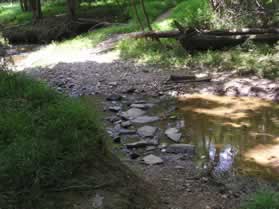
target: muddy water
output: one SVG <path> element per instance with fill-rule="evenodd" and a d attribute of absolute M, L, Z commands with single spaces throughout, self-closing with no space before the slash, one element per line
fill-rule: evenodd
<path fill-rule="evenodd" d="M 234 172 L 246 175 L 255 175 L 267 178 L 279 178 L 279 105 L 258 99 L 248 98 L 222 97 L 212 96 L 191 95 L 179 98 L 177 116 L 184 121 L 185 126 L 182 130 L 184 135 L 183 142 L 187 143 L 196 144 L 198 156 L 196 161 L 202 166 L 208 165 L 208 161 L 215 166 L 213 172 L 217 173 L 220 171 L 224 172 L 233 170 Z"/>
<path fill-rule="evenodd" d="M 174 143 L 167 138 L 164 132 L 167 128 L 174 127 L 178 128 L 182 133 L 182 138 L 180 143 L 192 144 L 196 146 L 196 155 L 194 159 L 198 166 L 203 168 L 211 166 L 211 173 L 218 175 L 228 174 L 231 175 L 236 174 L 252 176 L 258 176 L 262 178 L 273 179 L 279 179 L 279 105 L 271 102 L 255 98 L 210 96 L 206 95 L 191 95 L 189 96 L 179 97 L 177 101 L 173 99 L 159 100 L 156 98 L 150 98 L 144 97 L 140 99 L 155 105 L 146 114 L 160 117 L 161 121 L 145 125 L 151 125 L 159 128 L 158 138 L 160 139 L 160 145 Z M 88 104 L 94 103 L 101 112 L 105 107 L 111 105 L 111 102 L 106 101 L 101 97 L 92 96 L 84 98 Z M 141 139 L 138 137 L 129 137 L 122 139 L 122 148 L 125 143 L 133 142 Z M 128 97 L 125 100 L 117 103 L 123 107 L 123 111 L 130 109 L 126 102 L 132 99 Z M 136 149 L 141 156 L 145 155 L 145 149 Z M 130 129 L 136 129 L 146 124 L 134 125 Z M 116 114 L 106 111 L 105 116 L 111 116 Z M 160 150 L 155 150 L 155 154 L 164 155 Z M 112 127 L 109 122 L 107 127 Z M 137 99 L 133 99 L 129 104 Z"/>

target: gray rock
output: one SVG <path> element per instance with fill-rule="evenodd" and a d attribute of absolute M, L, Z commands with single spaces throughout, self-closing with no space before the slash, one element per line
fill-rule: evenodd
<path fill-rule="evenodd" d="M 111 86 L 117 86 L 119 84 L 116 82 L 109 82 L 108 84 Z"/>
<path fill-rule="evenodd" d="M 119 120 L 120 119 L 116 116 L 111 116 L 113 117 L 106 117 L 105 120 L 110 121 L 108 122 L 114 123 L 114 122 Z"/>
<path fill-rule="evenodd" d="M 129 88 L 123 92 L 126 93 L 131 94 L 135 92 L 137 90 L 133 87 Z"/>
<path fill-rule="evenodd" d="M 153 104 L 133 104 L 129 107 L 135 108 L 144 109 L 145 110 L 150 108 L 154 106 Z"/>
<path fill-rule="evenodd" d="M 155 134 L 157 130 L 157 128 L 152 126 L 144 126 L 140 128 L 137 130 L 138 135 L 144 138 L 149 137 L 153 137 Z"/>
<path fill-rule="evenodd" d="M 104 207 L 104 202 L 103 204 L 104 200 L 104 197 L 97 193 L 95 197 L 94 197 L 92 201 L 92 205 L 93 209 L 103 209 Z"/>
<path fill-rule="evenodd" d="M 131 126 L 133 124 L 129 121 L 125 121 L 121 123 L 121 125 L 123 128 L 127 128 Z"/>
<path fill-rule="evenodd" d="M 119 112 L 121 109 L 121 107 L 119 106 L 110 106 L 108 109 L 113 112 Z"/>
<path fill-rule="evenodd" d="M 133 152 L 129 154 L 130 159 L 137 159 L 140 155 L 138 153 L 134 152 Z"/>
<path fill-rule="evenodd" d="M 165 133 L 168 137 L 170 139 L 175 142 L 179 142 L 181 138 L 182 135 L 177 128 L 170 128 L 166 130 Z"/>
<path fill-rule="evenodd" d="M 142 116 L 138 117 L 132 120 L 132 123 L 142 124 L 147 123 L 155 122 L 160 120 L 160 118 L 156 116 Z"/>
<path fill-rule="evenodd" d="M 163 162 L 163 160 L 159 157 L 156 156 L 152 154 L 145 156 L 143 159 L 144 162 L 149 165 L 162 164 Z"/>
<path fill-rule="evenodd" d="M 156 150 L 156 146 L 148 146 L 146 149 L 147 152 Z"/>
<path fill-rule="evenodd" d="M 132 108 L 128 110 L 129 111 L 123 112 L 119 115 L 124 119 L 129 120 L 136 118 L 145 114 L 145 111 L 142 110 L 137 108 Z"/>
<path fill-rule="evenodd" d="M 119 130 L 119 134 L 122 135 L 131 135 L 136 134 L 136 131 L 135 130 L 123 129 L 123 128 Z"/>
<path fill-rule="evenodd" d="M 126 147 L 129 149 L 136 148 L 140 148 L 150 146 L 154 146 L 158 145 L 158 141 L 156 140 L 142 140 L 132 143 L 126 144 Z"/>
<path fill-rule="evenodd" d="M 120 143 L 121 141 L 121 140 L 120 136 L 116 136 L 113 138 L 113 142 L 116 143 Z"/>
<path fill-rule="evenodd" d="M 113 94 L 109 96 L 105 99 L 108 101 L 120 101 L 122 98 L 122 96 L 120 95 Z"/>
<path fill-rule="evenodd" d="M 184 154 L 193 155 L 195 154 L 195 146 L 190 144 L 173 144 L 169 145 L 166 149 L 166 152 L 169 153 L 180 154 L 180 153 Z"/>

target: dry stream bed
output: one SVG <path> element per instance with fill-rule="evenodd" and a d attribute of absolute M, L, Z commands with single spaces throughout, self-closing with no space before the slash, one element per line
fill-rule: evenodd
<path fill-rule="evenodd" d="M 98 53 L 96 49 L 80 52 L 81 56 L 85 54 L 86 59 L 82 56 L 72 60 L 62 55 L 53 60 L 63 59 L 57 63 L 42 67 L 36 67 L 32 64 L 28 66 L 28 59 L 36 63 L 35 55 L 13 56 L 14 62 L 32 76 L 45 81 L 51 86 L 60 91 L 75 97 L 80 97 L 87 103 L 98 107 L 106 115 L 103 119 L 109 137 L 107 143 L 125 164 L 149 182 L 154 185 L 163 201 L 161 208 L 192 209 L 227 209 L 238 208 L 241 200 L 257 190 L 267 188 L 279 191 L 279 168 L 279 82 L 253 77 L 239 77 L 235 72 L 225 73 L 216 73 L 199 69 L 192 70 L 191 73 L 208 75 L 212 77 L 211 82 L 189 83 L 168 83 L 167 81 L 172 72 L 156 66 L 139 65 L 130 61 L 114 60 L 109 61 L 110 53 Z M 183 69 L 175 71 L 178 74 L 190 73 Z M 42 61 L 44 54 L 39 54 Z"/>

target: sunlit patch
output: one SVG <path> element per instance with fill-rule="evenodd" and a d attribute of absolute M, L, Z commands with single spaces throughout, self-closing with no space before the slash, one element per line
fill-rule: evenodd
<path fill-rule="evenodd" d="M 262 145 L 257 145 L 257 146 L 247 151 L 244 155 L 246 160 L 250 161 L 252 160 L 256 163 L 262 166 L 269 167 L 273 169 L 277 172 L 279 173 L 279 144 L 273 145 L 264 145 L 260 144 Z"/>
<path fill-rule="evenodd" d="M 163 20 L 157 23 L 155 23 L 155 28 L 159 29 L 160 30 L 170 30 L 172 27 L 173 19 L 167 19 Z"/>
<path fill-rule="evenodd" d="M 274 124 L 278 126 L 279 126 L 279 118 L 273 117 L 271 119 Z"/>
<path fill-rule="evenodd" d="M 250 125 L 250 123 L 246 122 L 232 123 L 234 122 L 224 122 L 223 125 L 228 126 L 230 126 L 234 128 L 249 127 Z"/>
<path fill-rule="evenodd" d="M 74 47 L 68 46 L 67 44 L 61 45 L 53 43 L 47 46 L 41 48 L 28 54 L 18 55 L 13 56 L 12 58 L 14 62 L 15 66 L 15 70 L 20 71 L 26 69 L 24 68 L 36 67 L 40 66 L 44 67 L 46 66 L 50 68 L 60 63 L 70 63 L 85 62 L 89 61 L 99 63 L 111 63 L 119 59 L 119 51 L 115 50 L 104 53 L 100 53 L 96 50 L 83 48 L 78 46 Z"/>
<path fill-rule="evenodd" d="M 249 135 L 253 137 L 259 137 L 264 136 L 265 137 L 274 138 L 275 136 L 271 134 L 267 133 L 252 132 L 250 132 Z M 278 141 L 279 143 L 279 140 Z"/>
<path fill-rule="evenodd" d="M 249 118 L 250 114 L 256 111 L 261 108 L 271 107 L 272 104 L 270 102 L 256 98 L 240 98 L 225 96 L 218 96 L 202 94 L 195 94 L 193 95 L 189 95 L 179 96 L 178 100 L 184 102 L 184 104 L 181 109 L 184 111 L 191 111 L 197 113 L 203 114 L 216 117 L 228 118 L 232 120 L 239 120 L 245 118 Z M 246 124 L 239 124 L 236 126 L 241 126 Z"/>

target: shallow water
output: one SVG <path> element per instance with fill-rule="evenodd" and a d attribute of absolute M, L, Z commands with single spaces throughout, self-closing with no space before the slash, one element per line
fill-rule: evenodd
<path fill-rule="evenodd" d="M 184 135 L 183 142 L 187 143 L 196 144 L 198 156 L 197 162 L 201 165 L 208 165 L 208 162 L 213 162 L 214 166 L 213 172 L 217 173 L 231 171 L 246 175 L 255 175 L 267 178 L 279 178 L 279 105 L 263 100 L 252 98 L 220 97 L 216 96 L 196 95 L 192 95 L 179 98 L 177 114 L 184 122 L 185 126 L 182 130 Z"/>

